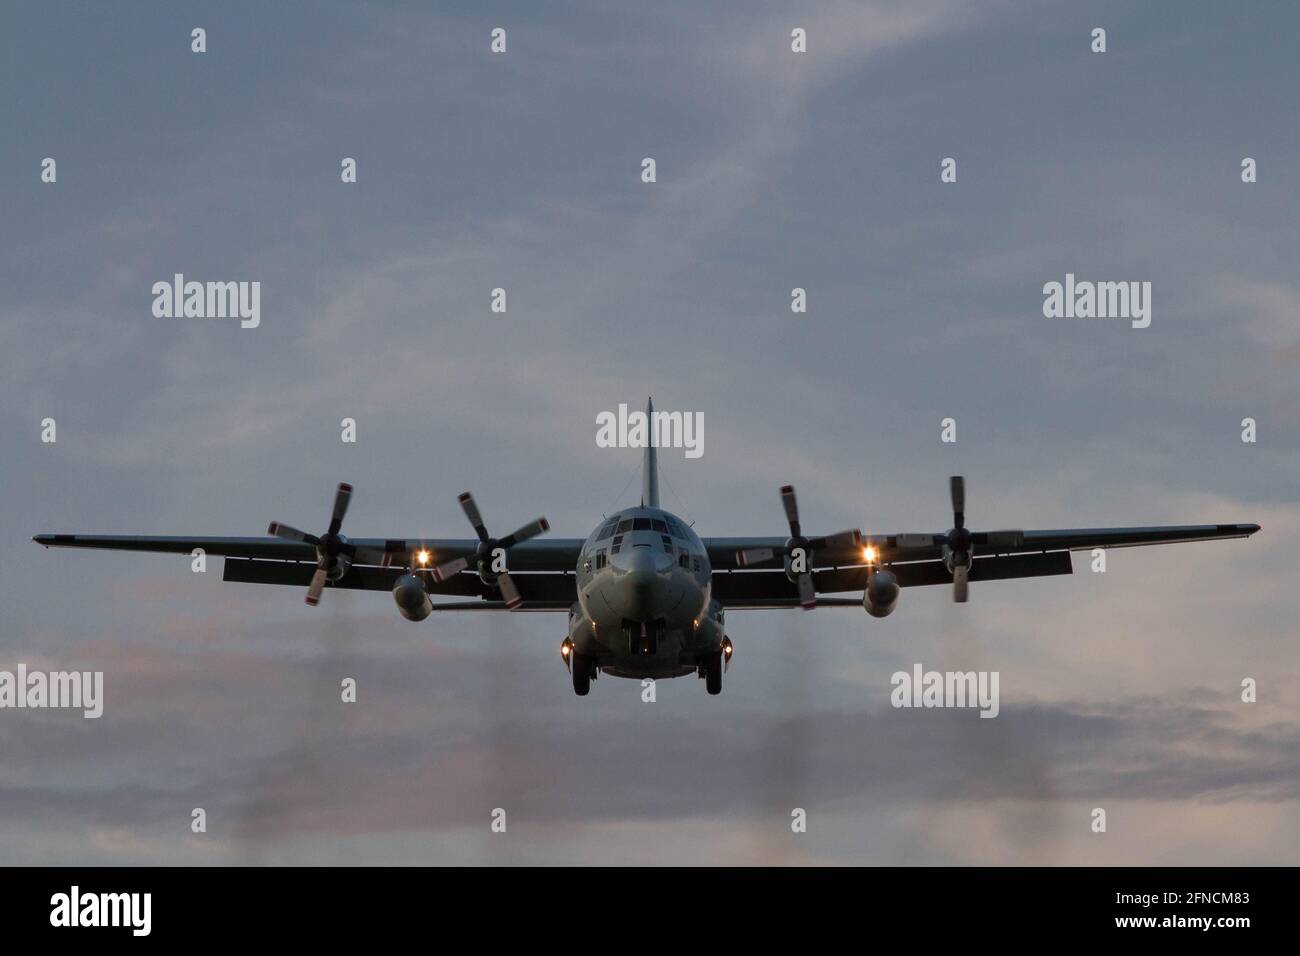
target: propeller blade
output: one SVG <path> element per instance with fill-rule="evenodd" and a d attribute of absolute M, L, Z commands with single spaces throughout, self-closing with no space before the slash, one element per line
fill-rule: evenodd
<path fill-rule="evenodd" d="M 957 603 L 966 603 L 968 599 L 968 569 L 960 566 L 954 571 L 953 580 L 953 600 Z"/>
<path fill-rule="evenodd" d="M 801 609 L 806 610 L 810 610 L 816 607 L 816 593 L 811 573 L 805 573 L 799 576 L 798 583 Z"/>
<path fill-rule="evenodd" d="M 801 537 L 796 496 L 792 485 L 782 486 L 780 490 L 782 502 L 790 528 L 791 537 L 796 538 Z"/>
<path fill-rule="evenodd" d="M 997 548 L 1001 547 L 1016 548 L 1023 546 L 1024 542 L 1024 532 L 1019 530 L 1005 530 L 982 533 L 974 536 L 975 542 Z"/>
<path fill-rule="evenodd" d="M 305 598 L 305 603 L 310 606 L 314 606 L 318 605 L 322 591 L 325 585 L 327 574 L 325 567 L 318 566 L 310 582 L 308 591 Z"/>
<path fill-rule="evenodd" d="M 498 547 L 507 549 L 518 543 L 529 539 L 549 530 L 549 524 L 546 517 L 542 517 L 521 528 L 497 542 Z"/>
<path fill-rule="evenodd" d="M 964 527 L 965 509 L 965 485 L 963 476 L 958 475 L 950 477 L 950 494 L 954 516 L 954 526 L 959 529 Z"/>
<path fill-rule="evenodd" d="M 457 497 L 466 516 L 473 527 L 480 541 L 485 542 L 490 539 L 482 520 L 481 515 L 471 493 L 467 491 Z"/>
<path fill-rule="evenodd" d="M 310 544 L 314 546 L 320 544 L 320 538 L 304 532 L 290 526 L 272 521 L 268 527 L 268 534 L 276 537 Z"/>
<path fill-rule="evenodd" d="M 769 548 L 760 548 L 756 549 L 740 550 L 736 552 L 735 558 L 738 565 L 744 567 L 765 562 L 771 560 L 775 557 L 775 552 Z"/>
<path fill-rule="evenodd" d="M 342 521 L 348 507 L 353 490 L 352 486 L 347 483 L 339 483 L 337 490 L 328 532 L 331 535 L 337 535 L 341 526 Z"/>
<path fill-rule="evenodd" d="M 442 582 L 459 573 L 469 566 L 468 558 L 460 557 L 444 563 L 434 568 L 432 573 L 435 581 Z"/>
<path fill-rule="evenodd" d="M 820 551 L 825 549 L 836 550 L 860 547 L 861 543 L 861 532 L 855 528 L 827 536 L 815 538 L 809 541 L 810 549 Z"/>
<path fill-rule="evenodd" d="M 904 550 L 911 549 L 920 549 L 935 547 L 935 536 L 930 534 L 898 534 L 896 538 L 897 547 Z"/>
<path fill-rule="evenodd" d="M 497 585 L 500 590 L 507 609 L 513 610 L 523 603 L 523 600 L 516 588 L 508 573 L 504 572 L 497 577 Z"/>

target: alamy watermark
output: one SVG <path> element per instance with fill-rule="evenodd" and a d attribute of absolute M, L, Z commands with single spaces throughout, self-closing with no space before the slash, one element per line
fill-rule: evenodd
<path fill-rule="evenodd" d="M 651 445 L 657 448 L 670 447 L 684 449 L 684 456 L 689 459 L 700 458 L 703 453 L 703 412 L 654 411 L 649 414 L 641 411 L 629 411 L 628 404 L 620 403 L 617 413 L 603 410 L 596 415 L 596 445 L 601 448 L 643 448 Z"/>
<path fill-rule="evenodd" d="M 84 718 L 99 718 L 103 712 L 103 672 L 59 671 L 28 671 L 26 664 L 20 663 L 15 671 L 0 670 L 0 708 L 18 708 L 82 709 Z"/>
<path fill-rule="evenodd" d="M 154 316 L 160 318 L 239 318 L 241 327 L 246 329 L 257 328 L 260 323 L 260 281 L 186 281 L 182 273 L 176 273 L 170 283 L 166 281 L 155 282 L 151 289 L 154 298 L 152 310 Z"/>
<path fill-rule="evenodd" d="M 1066 273 L 1065 282 L 1049 281 L 1043 287 L 1044 302 L 1042 309 L 1044 316 L 1050 318 L 1129 318 L 1134 329 L 1145 329 L 1151 325 L 1151 281 L 1100 281 L 1076 280 L 1074 273 Z"/>
<path fill-rule="evenodd" d="M 51 910 L 49 921 L 51 926 L 61 928 L 94 927 L 117 927 L 130 928 L 134 936 L 141 937 L 151 935 L 151 892 L 100 893 L 82 892 L 78 885 L 72 885 L 68 893 L 55 893 L 50 900 Z"/>
<path fill-rule="evenodd" d="M 999 686 L 1000 672 L 977 671 L 957 672 L 924 671 L 921 663 L 915 663 L 911 672 L 897 671 L 891 677 L 892 692 L 889 698 L 894 708 L 978 708 L 980 718 L 996 718 L 1000 711 Z"/>

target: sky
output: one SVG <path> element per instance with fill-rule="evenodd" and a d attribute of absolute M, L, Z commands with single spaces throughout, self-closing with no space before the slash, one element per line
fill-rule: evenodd
<path fill-rule="evenodd" d="M 1294 864 L 1300 856 L 1300 707 L 1294 548 L 1300 483 L 1300 229 L 1297 20 L 1286 4 L 874 2 L 721 4 L 329 3 L 7 3 L 0 15 L 0 207 L 0 488 L 0 668 L 103 670 L 105 713 L 0 709 L 0 862 L 8 864 Z M 356 486 L 344 532 L 361 537 L 468 536 L 455 495 L 472 488 L 490 527 L 506 530 L 545 513 L 557 537 L 581 537 L 638 494 L 639 453 L 595 445 L 595 415 L 654 395 L 656 408 L 704 415 L 704 455 L 660 452 L 662 503 L 705 535 L 781 535 L 780 485 L 796 484 L 806 528 L 930 532 L 948 528 L 947 476 L 964 473 L 973 528 L 1257 522 L 1253 539 L 1110 552 L 1105 574 L 1077 554 L 1072 577 L 977 583 L 963 607 L 943 588 L 911 588 L 883 621 L 853 608 L 729 613 L 736 654 L 719 698 L 692 679 L 659 682 L 651 704 L 637 682 L 604 678 L 579 700 L 559 659 L 563 615 L 450 614 L 411 624 L 382 592 L 329 592 L 314 610 L 294 590 L 220 582 L 220 558 L 196 575 L 187 557 L 37 548 L 35 532 L 259 535 L 271 519 L 322 528 L 338 481 Z M 891 708 L 891 674 L 914 666 L 1000 673 L 1001 714 Z M 153 316 L 151 287 L 179 272 L 192 279 L 260 281 L 261 323 Z M 1042 287 L 1066 277 L 1152 283 L 1152 323 L 1044 317 Z M 808 312 L 791 312 L 791 289 L 806 289 Z M 357 160 L 357 182 L 340 182 L 343 157 Z M 957 160 L 957 182 L 939 181 L 943 158 Z M 507 312 L 490 311 L 492 289 L 507 289 Z M 192 28 L 207 30 L 207 52 L 191 52 Z M 493 28 L 506 29 L 506 53 L 489 51 Z M 340 441 L 341 419 L 356 420 L 357 442 Z"/>

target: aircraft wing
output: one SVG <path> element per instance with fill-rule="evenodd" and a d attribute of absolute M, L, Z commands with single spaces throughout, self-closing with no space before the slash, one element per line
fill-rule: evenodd
<path fill-rule="evenodd" d="M 734 570 L 744 567 L 781 566 L 787 539 L 783 537 L 704 537 L 703 542 L 713 570 Z M 814 566 L 821 567 L 861 564 L 863 560 L 862 545 L 858 543 L 827 547 L 813 552 Z M 743 565 L 737 558 L 740 551 L 756 552 L 761 551 L 771 551 L 774 555 L 767 561 L 751 561 Z"/>
<path fill-rule="evenodd" d="M 1217 524 L 1212 525 L 1148 526 L 1113 528 L 1030 530 L 1020 532 L 1002 532 L 1016 539 L 982 546 L 976 543 L 976 554 L 1001 555 L 1117 548 L 1249 537 L 1261 529 L 1258 524 Z M 875 548 L 884 562 L 938 558 L 942 556 L 942 544 L 946 534 L 927 534 L 863 535 L 864 542 Z"/>
<path fill-rule="evenodd" d="M 525 604 L 516 610 L 568 610 L 577 599 L 575 574 L 571 568 L 568 572 L 523 572 L 511 570 L 510 576 Z M 261 559 L 227 558 L 223 573 L 223 581 L 282 585 L 307 588 L 316 567 L 315 562 L 282 561 Z M 481 598 L 476 601 L 450 604 L 433 603 L 433 610 L 489 610 L 506 609 L 497 592 L 487 588 L 476 572 L 464 571 L 439 582 L 427 577 L 425 585 L 430 597 L 451 596 Z M 407 569 L 403 567 L 381 567 L 353 565 L 340 579 L 327 583 L 326 587 L 360 590 L 390 591 Z"/>
<path fill-rule="evenodd" d="M 780 570 L 717 572 L 713 577 L 713 596 L 729 609 L 787 608 L 800 606 L 798 587 Z M 975 557 L 968 580 L 984 581 L 1066 574 L 1072 574 L 1072 563 L 1068 550 L 1045 553 Z M 888 564 L 888 568 L 896 577 L 900 587 L 951 584 L 952 577 L 941 559 Z M 813 571 L 816 594 L 865 591 L 867 582 L 867 567 L 860 566 Z M 850 600 L 817 598 L 818 606 L 862 606 L 861 596 Z"/>
<path fill-rule="evenodd" d="M 997 542 L 976 550 L 969 575 L 969 581 L 999 580 L 1072 573 L 1071 551 L 1248 537 L 1260 529 L 1256 524 L 1209 525 L 1047 530 L 1002 533 Z M 856 556 L 842 549 L 837 553 L 812 552 L 813 578 L 816 593 L 863 592 L 868 577 L 862 547 L 874 548 L 878 566 L 887 567 L 895 576 L 900 587 L 951 584 L 952 577 L 941 558 L 945 534 L 863 535 Z M 769 538 L 705 539 L 712 560 L 723 569 L 713 577 L 713 596 L 729 609 L 794 608 L 800 604 L 797 586 L 780 570 L 740 570 L 735 554 L 742 549 L 772 549 L 773 557 L 762 564 L 780 568 L 785 541 Z M 857 606 L 861 601 L 831 598 L 817 601 L 822 606 Z"/>
<path fill-rule="evenodd" d="M 976 545 L 976 555 L 1009 555 L 1114 548 L 1248 537 L 1261 529 L 1257 524 L 1200 525 L 1078 529 L 1061 529 L 1015 532 L 1015 539 L 988 546 Z M 818 569 L 861 565 L 864 559 L 862 546 L 870 545 L 875 551 L 877 563 L 936 560 L 942 557 L 943 533 L 897 534 L 863 534 L 861 546 L 845 546 L 812 552 L 812 565 Z M 741 551 L 772 550 L 772 557 L 766 561 L 749 563 L 748 567 L 781 567 L 786 539 L 773 537 L 704 538 L 711 563 L 716 570 L 735 570 L 742 567 L 736 556 Z"/>
<path fill-rule="evenodd" d="M 44 546 L 186 554 L 200 548 L 209 556 L 225 556 L 224 581 L 286 585 L 307 588 L 317 567 L 317 554 L 314 545 L 273 537 L 158 536 L 81 534 L 38 534 L 32 540 Z M 509 549 L 510 576 L 525 603 L 519 610 L 568 610 L 576 599 L 575 570 L 583 539 L 546 539 L 523 541 Z M 430 566 L 476 554 L 477 539 L 413 538 L 409 539 L 348 538 L 348 544 L 356 548 L 355 562 L 339 580 L 326 582 L 325 587 L 390 591 L 408 567 L 411 555 L 422 550 L 430 551 Z M 432 598 L 442 595 L 478 598 L 472 602 L 434 604 L 434 610 L 504 610 L 499 592 L 488 588 L 474 571 L 463 571 L 438 582 L 429 578 L 425 584 Z"/>
<path fill-rule="evenodd" d="M 316 548 L 310 544 L 273 537 L 153 536 L 104 534 L 37 534 L 32 539 L 42 546 L 189 554 L 200 548 L 208 555 L 281 561 L 317 562 Z M 349 538 L 347 543 L 357 548 L 356 564 L 380 566 L 395 565 L 404 567 L 412 553 L 426 549 L 431 555 L 430 566 L 474 554 L 478 545 L 477 539 L 413 538 L 409 539 Z M 509 566 L 511 571 L 574 571 L 584 539 L 547 539 L 523 541 L 510 549 Z"/>

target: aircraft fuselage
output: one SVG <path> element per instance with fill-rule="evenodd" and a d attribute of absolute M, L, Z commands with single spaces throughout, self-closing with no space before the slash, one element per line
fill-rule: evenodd
<path fill-rule="evenodd" d="M 696 671 L 706 655 L 719 653 L 725 634 L 721 608 L 711 600 L 711 568 L 703 542 L 684 522 L 658 507 L 633 507 L 607 518 L 584 542 L 576 570 L 578 602 L 570 612 L 569 636 L 574 652 L 594 661 L 602 673 L 631 678 L 684 676 Z"/>

